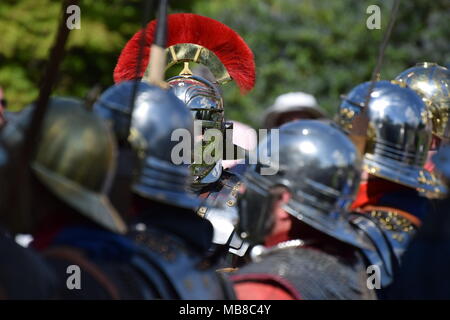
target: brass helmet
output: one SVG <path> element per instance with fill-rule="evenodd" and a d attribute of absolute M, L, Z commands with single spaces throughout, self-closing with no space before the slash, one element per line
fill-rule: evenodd
<path fill-rule="evenodd" d="M 47 112 L 42 126 L 41 135 L 31 167 L 38 180 L 44 185 L 58 198 L 89 219 L 103 227 L 117 233 L 126 233 L 126 225 L 112 206 L 106 196 L 110 181 L 115 169 L 116 146 L 112 134 L 104 123 L 86 110 L 80 101 L 68 98 L 51 98 Z M 8 123 L 5 133 L 13 139 L 22 134 L 30 120 L 34 106 L 26 108 L 13 122 Z"/>
<path fill-rule="evenodd" d="M 364 169 L 371 174 L 416 189 L 428 197 L 441 197 L 446 193 L 446 189 L 434 175 L 423 168 L 428 152 L 432 135 L 431 130 L 431 125 L 424 102 L 413 90 L 389 81 L 378 81 L 374 86 L 368 108 L 369 123 L 364 161 Z M 344 97 L 339 109 L 338 122 L 346 129 L 350 129 L 354 118 L 361 110 L 365 102 L 371 82 L 365 82 L 352 89 L 348 95 Z"/>
<path fill-rule="evenodd" d="M 450 115 L 450 70 L 435 63 L 427 62 L 423 62 L 400 73 L 395 79 L 405 84 L 410 88 L 417 92 L 422 98 L 428 108 L 432 123 L 433 134 L 442 139 L 446 140 L 450 140 L 450 127 L 449 123 Z"/>
<path fill-rule="evenodd" d="M 167 80 L 175 95 L 191 110 L 195 120 L 201 120 L 203 126 L 201 135 L 203 136 L 204 131 L 212 128 L 223 130 L 232 127 L 224 121 L 223 101 L 218 85 L 234 80 L 243 93 L 252 89 L 255 82 L 255 65 L 252 51 L 238 34 L 227 26 L 210 18 L 188 13 L 181 13 L 168 15 L 167 60 L 166 70 L 181 64 L 185 66 L 180 74 Z M 142 32 L 138 32 L 131 38 L 122 51 L 114 72 L 115 83 L 123 81 L 135 79 L 140 36 Z M 191 165 L 195 185 L 205 185 L 216 181 L 220 178 L 222 169 L 221 160 L 213 164 L 202 163 Z M 209 69 L 211 77 L 194 75 L 190 68 L 190 64 L 205 66 Z M 147 29 L 146 45 L 150 46 L 153 42 L 153 36 L 156 24 L 155 20 L 148 24 Z M 147 75 L 144 70 L 149 67 L 144 64 L 142 70 L 138 74 L 145 82 Z M 195 148 L 203 151 L 210 143 L 203 142 L 203 148 Z M 148 53 L 147 51 L 143 61 L 147 61 Z"/>

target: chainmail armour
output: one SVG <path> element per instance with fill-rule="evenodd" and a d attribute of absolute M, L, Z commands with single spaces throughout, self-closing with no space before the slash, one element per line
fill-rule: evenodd
<path fill-rule="evenodd" d="M 296 288 L 302 299 L 309 300 L 318 300 L 325 299 L 330 300 L 344 299 L 348 300 L 371 299 L 375 299 L 375 292 L 368 289 L 366 283 L 367 277 L 362 259 L 356 252 L 354 256 L 349 259 L 331 255 L 321 251 L 309 248 L 295 247 L 275 250 L 261 256 L 261 260 L 250 264 L 244 267 L 236 273 L 240 275 L 249 274 L 271 274 L 280 276 L 288 281 Z"/>

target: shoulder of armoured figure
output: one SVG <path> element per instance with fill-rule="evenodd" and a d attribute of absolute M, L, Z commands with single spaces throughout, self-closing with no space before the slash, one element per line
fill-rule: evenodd
<path fill-rule="evenodd" d="M 383 229 L 390 232 L 402 232 L 411 233 L 418 229 L 421 225 L 421 221 L 417 217 L 412 214 L 402 210 L 395 208 L 383 206 L 376 206 L 368 205 L 361 209 L 357 214 L 362 214 L 377 222 L 378 225 Z M 393 237 L 398 239 L 401 243 L 401 237 Z"/>
<path fill-rule="evenodd" d="M 7 235 L 1 229 L 0 234 L 0 250 L 5 257 L 7 257 L 8 263 L 2 263 L 0 270 L 0 287 L 2 290 L 2 299 L 16 300 L 29 299 L 56 299 L 56 295 L 57 281 L 55 272 L 46 262 L 41 255 L 37 254 L 34 250 L 20 246 L 15 242 L 14 237 Z M 16 275 L 20 275 L 18 278 Z"/>
<path fill-rule="evenodd" d="M 415 235 L 421 223 L 415 216 L 404 211 L 395 208 L 379 206 L 367 206 L 357 212 L 352 212 L 349 217 L 351 223 L 359 233 L 371 240 L 377 250 L 362 250 L 363 253 L 370 265 L 374 265 L 379 267 L 381 274 L 381 281 L 382 287 L 386 287 L 392 282 L 394 274 L 394 270 L 400 265 L 401 258 Z"/>
<path fill-rule="evenodd" d="M 236 284 L 255 283 L 263 281 L 264 275 L 269 284 L 276 285 L 278 281 L 281 288 L 288 286 L 302 298 L 307 300 L 314 299 L 334 299 L 337 297 L 345 297 L 348 299 L 360 299 L 371 296 L 367 287 L 364 275 L 364 265 L 361 257 L 355 251 L 356 258 L 348 259 L 331 254 L 321 250 L 305 247 L 288 247 L 274 250 L 270 253 L 262 256 L 257 262 L 253 262 L 238 270 L 231 278 Z M 341 285 L 345 282 L 345 286 Z"/>
<path fill-rule="evenodd" d="M 159 296 L 164 299 L 226 299 L 223 280 L 210 268 L 203 268 L 202 263 L 203 257 L 191 249 L 185 242 L 173 235 L 168 234 L 150 226 L 144 231 L 132 232 L 131 235 L 139 246 L 137 253 L 139 257 L 134 264 L 150 282 L 156 285 L 156 290 Z M 162 283 L 161 279 L 166 279 Z"/>

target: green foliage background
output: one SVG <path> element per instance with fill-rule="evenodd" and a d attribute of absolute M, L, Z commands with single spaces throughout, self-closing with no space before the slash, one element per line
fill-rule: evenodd
<path fill-rule="evenodd" d="M 228 25 L 239 32 L 254 52 L 257 66 L 257 85 L 249 95 L 241 96 L 235 85 L 229 84 L 224 87 L 227 117 L 257 126 L 263 110 L 273 102 L 277 95 L 290 91 L 305 91 L 314 94 L 325 109 L 332 115 L 339 104 L 339 95 L 345 93 L 358 83 L 369 79 L 376 60 L 380 40 L 387 24 L 393 0 L 171 0 L 171 12 L 192 12 L 211 17 Z M 71 35 L 55 94 L 84 97 L 102 90 L 113 84 L 112 72 L 121 49 L 129 38 L 140 26 L 142 5 L 140 0 L 81 0 L 81 30 L 74 30 Z M 0 0 L 0 84 L 4 89 L 12 109 L 20 109 L 37 97 L 39 80 L 55 33 L 61 1 L 51 0 Z M 449 46 L 450 32 L 449 26 L 450 0 L 403 0 L 392 37 L 387 50 L 381 78 L 390 79 L 404 69 L 420 61 L 434 61 L 443 65 L 450 64 Z M 382 30 L 368 30 L 366 26 L 367 7 L 374 4 L 381 8 Z"/>

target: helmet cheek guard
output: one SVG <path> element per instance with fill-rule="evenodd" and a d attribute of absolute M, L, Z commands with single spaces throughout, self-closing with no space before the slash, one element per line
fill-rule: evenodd
<path fill-rule="evenodd" d="M 273 203 L 273 198 L 268 190 L 261 188 L 256 181 L 251 178 L 255 176 L 258 180 L 257 173 L 251 173 L 246 176 L 247 186 L 243 195 L 239 198 L 238 203 L 240 218 L 238 232 L 242 238 L 254 244 L 259 244 L 263 243 L 265 238 L 272 230 L 274 223 L 274 218 L 272 213 Z"/>

